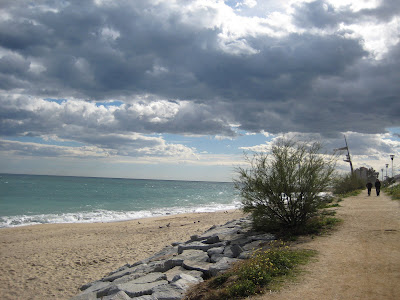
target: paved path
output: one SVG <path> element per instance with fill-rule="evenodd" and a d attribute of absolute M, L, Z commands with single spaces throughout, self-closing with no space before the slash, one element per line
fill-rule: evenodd
<path fill-rule="evenodd" d="M 337 230 L 327 236 L 317 238 L 299 246 L 303 248 L 314 249 L 319 252 L 316 262 L 311 263 L 306 266 L 306 273 L 300 276 L 296 283 L 290 283 L 278 293 L 267 294 L 250 298 L 254 300 L 275 299 L 315 299 L 322 300 L 341 299 L 345 300 L 362 299 L 391 300 L 400 299 L 400 201 L 391 200 L 389 196 L 382 194 L 378 197 L 374 193 L 368 198 L 366 190 L 361 194 L 355 197 L 345 198 L 337 212 L 337 216 L 344 221 Z"/>

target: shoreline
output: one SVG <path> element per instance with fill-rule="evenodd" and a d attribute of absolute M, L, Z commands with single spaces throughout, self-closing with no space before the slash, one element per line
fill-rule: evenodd
<path fill-rule="evenodd" d="M 78 288 L 82 285 L 105 276 L 110 272 L 128 263 L 133 263 L 150 256 L 173 242 L 185 241 L 189 239 L 191 235 L 200 234 L 214 225 L 224 224 L 228 221 L 242 217 L 243 213 L 239 210 L 227 210 L 223 211 L 187 213 L 122 221 L 95 223 L 65 223 L 29 225 L 0 229 L 0 293 L 3 299 L 9 300 L 26 298 L 33 299 L 68 299 L 79 292 Z"/>
<path fill-rule="evenodd" d="M 179 212 L 174 211 L 163 214 L 154 213 L 149 211 L 150 215 L 146 215 L 125 219 L 96 220 L 84 221 L 76 221 L 68 222 L 68 221 L 36 223 L 21 224 L 9 226 L 0 226 L 0 230 L 7 229 L 15 228 L 19 228 L 42 225 L 71 224 L 96 224 L 111 223 L 126 222 L 137 221 L 150 218 L 161 218 L 174 216 L 186 214 L 209 213 L 216 213 L 239 210 L 242 208 L 238 207 L 232 208 L 232 204 L 231 206 L 221 209 L 212 210 L 208 211 L 202 211 L 202 207 L 198 207 L 193 210 L 200 210 L 198 211 L 177 211 Z M 10 216 L 11 217 L 25 217 L 30 218 L 28 217 L 46 216 L 44 215 L 23 215 L 19 216 Z M 2 218 L 9 218 L 9 216 L 4 216 Z M 52 214 L 48 214 L 47 216 L 54 215 Z M 70 214 L 75 215 L 75 212 Z M 143 211 L 137 211 L 140 212 L 145 212 Z"/>

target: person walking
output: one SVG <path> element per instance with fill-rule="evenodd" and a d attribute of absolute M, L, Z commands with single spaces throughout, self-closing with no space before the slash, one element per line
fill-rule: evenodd
<path fill-rule="evenodd" d="M 372 195 L 371 194 L 371 192 L 372 186 L 373 186 L 371 182 L 369 181 L 366 185 L 366 186 L 368 190 L 368 196 Z"/>
<path fill-rule="evenodd" d="M 381 181 L 380 183 L 379 179 L 376 179 L 375 186 L 376 190 L 376 194 L 378 197 L 380 193 Z"/>

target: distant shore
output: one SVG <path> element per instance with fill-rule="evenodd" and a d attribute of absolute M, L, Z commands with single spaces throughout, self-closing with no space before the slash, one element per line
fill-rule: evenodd
<path fill-rule="evenodd" d="M 133 263 L 149 256 L 175 241 L 187 241 L 191 235 L 202 233 L 213 225 L 223 224 L 230 220 L 242 217 L 243 213 L 237 210 L 215 212 L 183 214 L 110 223 L 68 224 L 52 224 L 7 228 L 1 228 L 0 233 L 0 294 L 3 299 L 68 299 L 79 292 L 78 288 L 84 284 L 98 279 L 110 272 L 128 263 Z"/>

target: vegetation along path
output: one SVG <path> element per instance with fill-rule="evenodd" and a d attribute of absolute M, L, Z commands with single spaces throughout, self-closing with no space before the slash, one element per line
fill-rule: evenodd
<path fill-rule="evenodd" d="M 300 243 L 298 247 L 314 249 L 319 252 L 318 259 L 305 267 L 306 272 L 299 277 L 297 281 L 290 283 L 282 288 L 280 292 L 274 292 L 249 298 L 254 300 L 273 299 L 364 299 L 400 299 L 400 201 L 391 200 L 389 196 L 382 193 L 379 197 L 372 194 L 369 198 L 365 189 L 360 195 L 343 199 L 337 211 L 337 217 L 342 219 L 343 223 L 339 225 L 337 230 L 328 235 L 314 239 L 306 243 Z"/>

